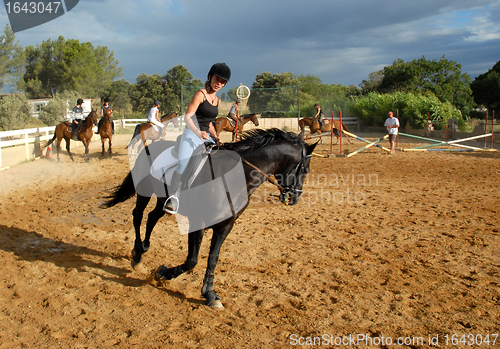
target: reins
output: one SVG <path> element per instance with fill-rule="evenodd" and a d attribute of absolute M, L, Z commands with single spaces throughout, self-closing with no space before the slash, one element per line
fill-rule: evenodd
<path fill-rule="evenodd" d="M 244 159 L 242 159 L 243 162 L 260 172 L 260 173 L 266 177 L 267 181 L 276 186 L 280 191 L 281 192 L 283 192 L 285 189 L 280 185 L 272 178 L 261 170 L 256 166 Z"/>
<path fill-rule="evenodd" d="M 251 163 L 243 158 L 240 160 L 256 170 L 260 173 L 266 178 L 268 182 L 274 185 L 282 192 L 289 188 L 285 188 L 275 181 L 272 177 L 268 175 L 256 166 Z M 306 150 L 304 144 L 300 144 L 302 145 L 302 157 L 295 167 L 291 169 L 289 173 L 293 171 L 297 172 L 297 170 L 301 164 L 303 164 L 304 160 L 309 157 L 311 157 L 311 155 L 306 155 Z M 296 189 L 292 188 L 292 191 L 303 191 Z M 219 146 L 219 148 L 223 148 L 223 146 Z"/>

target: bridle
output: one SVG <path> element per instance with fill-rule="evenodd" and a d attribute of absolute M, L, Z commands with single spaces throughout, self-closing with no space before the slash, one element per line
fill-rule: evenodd
<path fill-rule="evenodd" d="M 278 188 L 280 192 L 280 196 L 283 195 L 285 196 L 285 200 L 288 199 L 289 193 L 301 193 L 304 191 L 296 188 L 298 177 L 302 171 L 306 173 L 308 172 L 304 164 L 307 158 L 311 158 L 311 155 L 307 155 L 305 145 L 301 142 L 302 150 L 302 156 L 298 163 L 290 170 L 285 174 L 285 180 L 286 184 L 280 185 L 279 183 L 256 166 L 244 159 L 242 161 L 259 172 L 264 175 L 268 182 L 274 185 Z M 292 184 L 288 183 L 291 178 Z"/>

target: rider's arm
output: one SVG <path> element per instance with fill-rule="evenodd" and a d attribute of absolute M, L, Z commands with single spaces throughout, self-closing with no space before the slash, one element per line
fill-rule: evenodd
<path fill-rule="evenodd" d="M 197 127 L 192 118 L 195 116 L 195 113 L 201 103 L 203 103 L 204 97 L 203 93 L 199 90 L 194 96 L 187 109 L 184 119 L 186 126 L 198 137 L 203 140 L 208 140 L 209 136 L 207 132 L 201 130 Z"/>

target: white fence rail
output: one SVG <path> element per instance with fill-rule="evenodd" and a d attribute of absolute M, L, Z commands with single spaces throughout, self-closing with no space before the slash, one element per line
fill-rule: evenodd
<path fill-rule="evenodd" d="M 3 168 L 2 155 L 3 148 L 18 146 L 24 146 L 24 161 L 29 160 L 35 157 L 35 143 L 45 142 L 51 139 L 55 130 L 55 126 L 50 127 L 36 128 L 0 132 L 0 168 Z"/>
<path fill-rule="evenodd" d="M 52 139 L 56 126 L 49 126 L 51 127 L 34 128 L 10 131 L 6 131 L 0 132 L 0 169 L 8 166 L 33 159 L 42 155 L 40 152 L 40 145 Z M 3 159 L 6 153 L 8 153 L 8 157 L 13 159 Z M 81 142 L 75 142 L 75 146 L 79 146 Z M 93 133 L 97 130 L 96 126 L 93 127 Z M 117 121 L 113 121 L 116 127 Z"/>

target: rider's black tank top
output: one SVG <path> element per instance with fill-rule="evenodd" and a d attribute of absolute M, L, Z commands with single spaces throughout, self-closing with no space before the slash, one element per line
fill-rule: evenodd
<path fill-rule="evenodd" d="M 206 98 L 199 106 L 195 114 L 197 118 L 198 125 L 201 131 L 209 132 L 209 126 L 210 122 L 215 122 L 215 120 L 218 115 L 218 105 L 215 106 L 209 103 Z"/>

